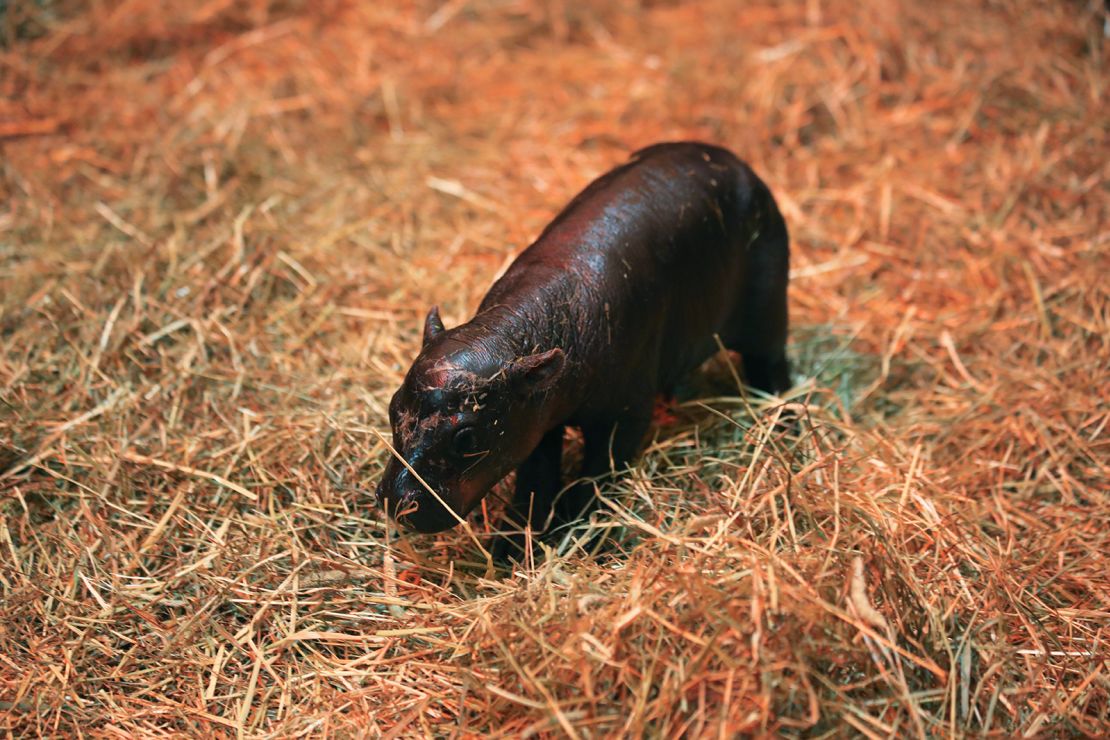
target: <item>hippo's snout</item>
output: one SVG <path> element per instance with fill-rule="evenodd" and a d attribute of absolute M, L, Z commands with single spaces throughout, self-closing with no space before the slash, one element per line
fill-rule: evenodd
<path fill-rule="evenodd" d="M 384 508 L 390 517 L 406 528 L 422 533 L 436 533 L 450 528 L 458 523 L 458 516 L 448 509 L 417 480 L 407 468 L 395 460 L 391 460 L 377 488 L 377 506 Z M 444 492 L 437 491 L 440 498 L 449 503 L 449 499 Z"/>

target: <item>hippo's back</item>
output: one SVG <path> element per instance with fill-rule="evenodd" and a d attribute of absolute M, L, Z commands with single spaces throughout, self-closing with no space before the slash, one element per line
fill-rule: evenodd
<path fill-rule="evenodd" d="M 714 334 L 721 332 L 732 317 L 745 279 L 749 248 L 758 231 L 759 212 L 770 197 L 765 187 L 745 164 L 724 148 L 698 143 L 662 143 L 638 151 L 627 162 L 594 181 L 568 204 L 532 245 L 522 253 L 485 297 L 482 309 L 496 305 L 513 306 L 530 315 L 547 336 L 537 338 L 537 345 L 548 339 L 568 350 L 568 360 L 578 358 L 584 381 L 611 387 L 646 380 L 657 389 L 671 384 L 714 350 Z"/>

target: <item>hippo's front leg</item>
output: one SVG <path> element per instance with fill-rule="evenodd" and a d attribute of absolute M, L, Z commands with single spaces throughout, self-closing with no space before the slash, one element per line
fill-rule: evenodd
<path fill-rule="evenodd" d="M 581 480 L 564 492 L 555 503 L 555 513 L 553 526 L 571 524 L 587 517 L 597 504 L 597 485 L 611 475 L 621 473 L 634 461 L 651 421 L 651 402 L 646 402 L 615 422 L 589 425 L 582 428 L 584 441 Z"/>
<path fill-rule="evenodd" d="M 563 426 L 559 425 L 546 433 L 537 447 L 518 468 L 513 500 L 505 512 L 498 528 L 499 532 L 492 546 L 492 554 L 495 560 L 504 563 L 511 559 L 519 560 L 523 558 L 527 541 L 525 529 L 529 528 L 536 535 L 544 530 L 550 517 L 554 500 L 561 487 L 561 470 L 563 443 Z"/>

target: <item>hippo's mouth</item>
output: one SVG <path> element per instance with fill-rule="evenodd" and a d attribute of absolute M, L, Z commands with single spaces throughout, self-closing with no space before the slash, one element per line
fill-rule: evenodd
<path fill-rule="evenodd" d="M 377 503 L 395 521 L 407 529 L 422 533 L 434 533 L 446 530 L 458 524 L 462 515 L 454 502 L 455 497 L 441 492 L 438 499 L 427 490 L 406 485 L 407 481 L 398 481 L 397 477 L 387 476 L 379 485 L 377 492 Z M 403 471 L 402 478 L 408 478 L 407 471 Z"/>
<path fill-rule="evenodd" d="M 395 521 L 414 531 L 427 534 L 439 532 L 449 529 L 459 523 L 461 515 L 447 508 L 425 492 L 407 498 L 394 516 Z"/>

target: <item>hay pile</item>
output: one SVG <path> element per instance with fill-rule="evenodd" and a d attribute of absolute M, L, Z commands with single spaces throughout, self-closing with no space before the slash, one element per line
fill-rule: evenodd
<path fill-rule="evenodd" d="M 297 0 L 63 2 L 5 2 L 0 74 L 0 726 L 17 734 L 123 736 L 170 733 L 264 735 L 730 735 L 736 733 L 905 735 L 1106 733 L 1110 705 L 1110 327 L 1107 64 L 1101 3 L 794 0 L 780 3 L 492 0 L 367 3 Z M 493 276 L 582 184 L 647 143 L 682 137 L 729 144 L 774 187 L 794 235 L 791 350 L 800 384 L 787 401 L 806 406 L 799 435 L 775 433 L 776 402 L 747 408 L 728 387 L 675 408 L 657 427 L 639 468 L 610 489 L 594 528 L 609 528 L 617 548 L 596 560 L 562 549 L 506 578 L 488 577 L 482 552 L 464 533 L 396 539 L 371 507 L 371 492 L 385 460 L 386 403 L 416 349 L 422 312 L 439 302 L 449 326 L 468 317 Z"/>

